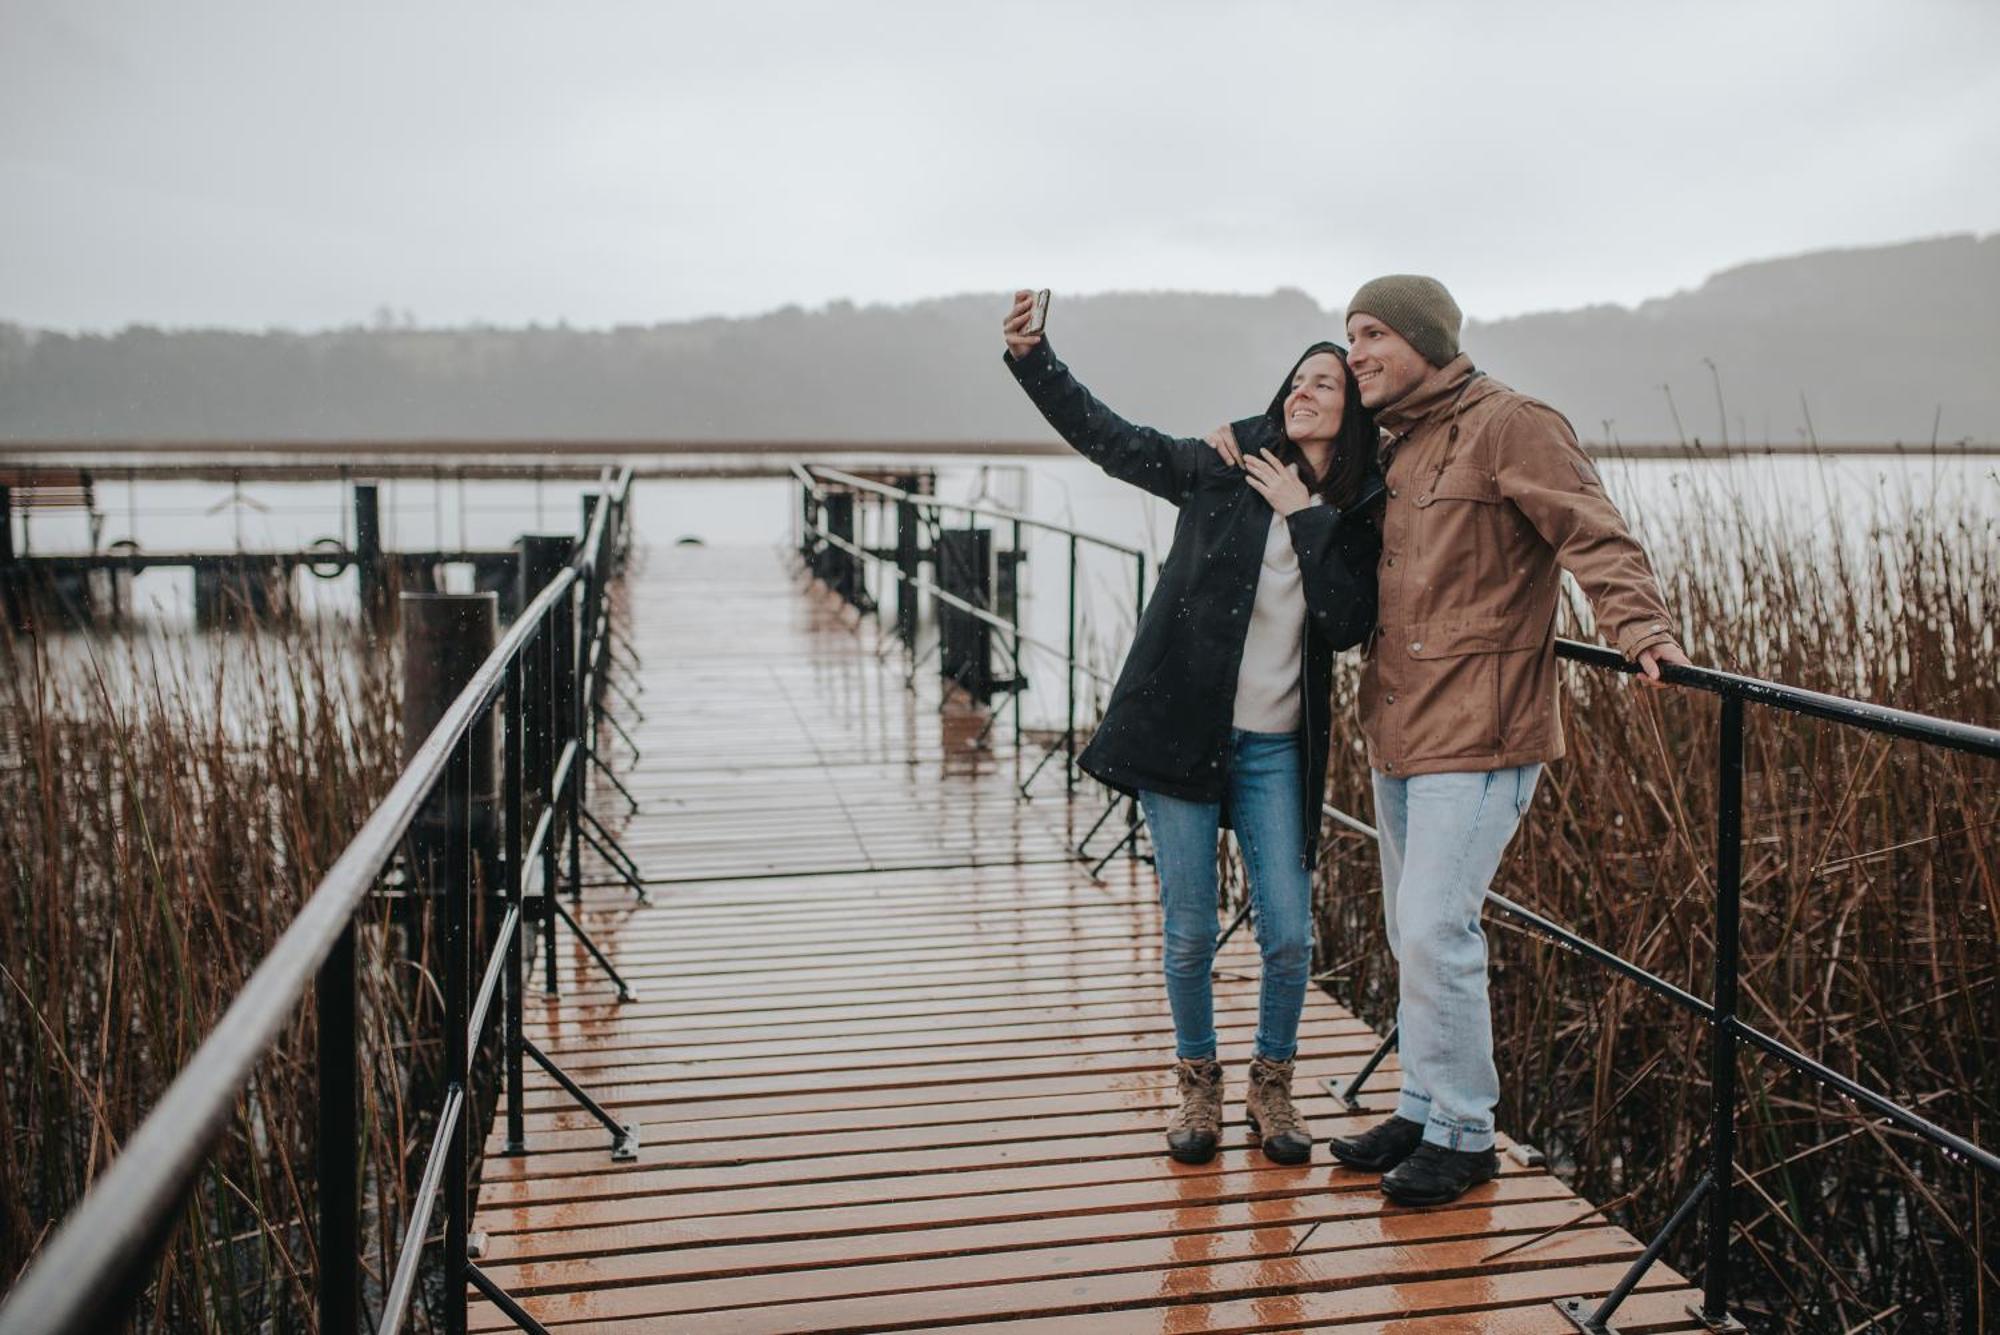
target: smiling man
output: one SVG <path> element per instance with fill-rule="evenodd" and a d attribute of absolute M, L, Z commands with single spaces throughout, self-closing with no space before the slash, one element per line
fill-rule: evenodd
<path fill-rule="evenodd" d="M 1499 1091 L 1493 1052 L 1481 904 L 1546 763 L 1563 755 L 1554 638 L 1563 569 L 1571 571 L 1590 598 L 1600 630 L 1658 686 L 1662 664 L 1686 664 L 1648 562 L 1559 412 L 1480 373 L 1459 349 L 1460 308 L 1433 278 L 1396 274 L 1365 283 L 1348 305 L 1349 360 L 1361 398 L 1383 429 L 1386 480 L 1376 629 L 1364 646 L 1359 710 L 1373 776 L 1388 941 L 1398 961 L 1402 1088 L 1396 1115 L 1357 1136 L 1331 1140 L 1333 1156 L 1350 1167 L 1383 1173 L 1382 1191 L 1402 1204 L 1441 1204 L 1497 1174 L 1493 1114 Z M 1235 444 L 1221 431 L 1210 442 L 1227 457 Z"/>
<path fill-rule="evenodd" d="M 1544 763 L 1562 755 L 1554 637 L 1562 568 L 1571 571 L 1588 594 L 1602 631 L 1656 683 L 1660 663 L 1684 664 L 1651 568 L 1560 413 L 1483 375 L 1459 349 L 1460 310 L 1434 278 L 1394 274 L 1365 284 L 1348 305 L 1347 330 L 1361 398 L 1384 428 L 1387 471 L 1378 625 L 1365 653 L 1359 705 L 1372 771 L 1383 870 L 1385 925 L 1399 968 L 1403 1086 L 1396 1115 L 1359 1136 L 1332 1141 L 1334 1156 L 1351 1167 L 1384 1172 L 1382 1191 L 1405 1204 L 1439 1204 L 1496 1175 L 1493 1110 L 1500 1091 L 1493 1057 L 1482 902 L 1501 857 L 1530 801 Z"/>

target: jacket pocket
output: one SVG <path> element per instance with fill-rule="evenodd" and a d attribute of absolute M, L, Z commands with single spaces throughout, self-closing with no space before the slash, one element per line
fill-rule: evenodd
<path fill-rule="evenodd" d="M 1543 642 L 1548 628 L 1530 619 L 1510 616 L 1489 616 L 1472 618 L 1441 618 L 1417 624 L 1406 629 L 1409 656 L 1422 660 L 1454 657 L 1471 654 L 1506 652 L 1537 647 Z"/>
<path fill-rule="evenodd" d="M 1448 757 L 1487 757 L 1504 749 L 1503 724 L 1509 714 L 1503 699 L 1512 664 L 1507 655 L 1540 648 L 1548 629 L 1509 615 L 1431 620 L 1404 629 L 1400 643 L 1386 648 L 1408 655 L 1410 686 L 1404 693 L 1407 751 L 1412 760 Z"/>
<path fill-rule="evenodd" d="M 1441 501 L 1458 500 L 1498 505 L 1503 498 L 1495 475 L 1483 469 L 1461 466 L 1447 468 L 1414 498 L 1413 504 L 1421 510 Z"/>

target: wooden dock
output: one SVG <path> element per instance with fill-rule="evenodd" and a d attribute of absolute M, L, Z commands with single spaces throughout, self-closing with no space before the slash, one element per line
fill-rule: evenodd
<path fill-rule="evenodd" d="M 551 1328 L 573 1331 L 817 1332 L 937 1329 L 1075 1332 L 1334 1330 L 1345 1332 L 1569 1332 L 1553 1300 L 1607 1292 L 1642 1247 L 1547 1174 L 1503 1156 L 1503 1176 L 1448 1208 L 1403 1210 L 1317 1149 L 1309 1165 L 1277 1167 L 1250 1147 L 1240 1099 L 1256 1012 L 1256 952 L 1241 932 L 1218 964 L 1217 1020 L 1229 1082 L 1224 1149 L 1210 1165 L 1177 1166 L 1161 1152 L 1171 1102 L 1171 1033 L 1159 972 L 1157 905 L 1150 867 L 1119 857 L 1094 882 L 1069 849 L 1096 814 L 1094 802 L 1065 803 L 1056 765 L 1022 803 L 1009 725 L 974 747 L 984 715 L 940 700 L 934 668 L 906 689 L 901 651 L 767 550 L 656 549 L 629 582 L 648 719 L 632 730 L 643 757 L 622 776 L 644 805 L 621 835 L 652 889 L 648 907 L 614 884 L 586 894 L 584 920 L 640 994 L 624 1004 L 566 935 L 561 938 L 562 997 L 527 996 L 529 1033 L 644 1140 L 636 1161 L 612 1163 L 606 1135 L 531 1066 L 527 1155 L 505 1157 L 498 1125 L 487 1143 L 476 1224 L 485 1271 Z M 1315 990 L 1304 1014 L 1297 1089 L 1320 1139 L 1379 1118 L 1393 1100 L 1393 1062 L 1373 1079 L 1362 1115 L 1346 1115 L 1322 1083 L 1355 1071 L 1377 1040 L 1355 1017 Z M 1686 1281 L 1659 1265 L 1616 1316 L 1622 1331 L 1695 1331 Z M 473 1331 L 511 1329 L 497 1308 L 475 1301 Z M 598 794 L 607 821 L 625 808 L 608 788 Z"/>

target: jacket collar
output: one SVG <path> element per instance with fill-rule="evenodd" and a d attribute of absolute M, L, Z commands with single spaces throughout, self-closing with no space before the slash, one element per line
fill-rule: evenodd
<path fill-rule="evenodd" d="M 1462 353 L 1443 366 L 1435 369 L 1402 399 L 1377 411 L 1376 422 L 1394 435 L 1403 436 L 1422 423 L 1475 402 L 1497 388 L 1483 374 L 1475 370 L 1469 357 Z"/>

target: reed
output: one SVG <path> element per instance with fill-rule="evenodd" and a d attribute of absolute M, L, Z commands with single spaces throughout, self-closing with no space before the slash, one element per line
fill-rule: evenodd
<path fill-rule="evenodd" d="M 288 622 L 217 638 L 179 636 L 10 643 L 0 696 L 0 1090 L 0 1291 L 22 1270 L 51 1226 L 71 1210 L 193 1051 L 401 768 L 396 666 L 391 654 L 355 650 L 347 624 Z M 138 1329 L 232 1331 L 310 1329 L 316 1267 L 314 1011 L 309 996 L 253 1079 L 189 1200 L 134 1322 Z M 367 1268 L 379 1283 L 399 1242 L 409 1154 L 425 1142 L 438 1028 L 422 918 L 399 917 L 386 900 L 364 908 L 358 938 Z"/>
<path fill-rule="evenodd" d="M 2000 765 L 1751 707 L 1746 710 L 1741 1011 L 1747 1021 L 1984 1145 L 2000 1137 Z M 1685 480 L 1674 506 L 1640 518 L 1697 662 L 1983 724 L 2000 720 L 1992 614 L 2000 608 L 2000 522 L 1948 497 L 1885 490 L 1863 521 L 1776 511 L 1717 485 Z M 2000 1206 L 1994 1184 L 1775 1062 L 1746 1052 L 1740 1062 L 1737 1313 L 1755 1329 L 1977 1331 L 2000 1324 Z M 1703 997 L 1711 972 L 1717 700 L 1694 692 L 1651 693 L 1602 671 L 1564 667 L 1567 759 L 1550 767 L 1495 888 Z M 1643 1237 L 1655 1231 L 1705 1167 L 1710 1083 L 1705 1027 L 1583 959 L 1489 913 L 1496 1046 L 1504 1083 L 1499 1123 L 1542 1149 L 1580 1192 L 1601 1202 L 1633 1194 L 1617 1218 Z M 1331 843 L 1317 890 L 1318 955 L 1336 992 L 1380 1028 L 1393 1018 L 1395 973 L 1380 932 L 1379 870 L 1369 841 L 1344 834 Z M 1359 740 L 1334 748 L 1328 800 L 1367 819 L 1373 806 Z M 1700 1228 L 1678 1238 L 1667 1259 L 1698 1277 Z M 1351 717 L 1356 673 L 1351 661 L 1336 687 L 1335 718 Z"/>

